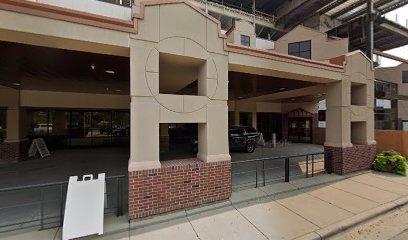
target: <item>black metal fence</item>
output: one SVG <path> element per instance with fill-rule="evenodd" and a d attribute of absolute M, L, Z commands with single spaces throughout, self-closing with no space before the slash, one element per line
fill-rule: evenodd
<path fill-rule="evenodd" d="M 41 230 L 54 227 L 62 226 L 63 222 L 66 196 L 67 193 L 68 181 L 58 182 L 6 188 L 0 190 L 0 233 L 26 228 L 37 227 Z M 114 213 L 118 216 L 122 216 L 127 209 L 127 193 L 128 185 L 127 176 L 122 175 L 118 176 L 110 176 L 105 179 L 106 184 L 105 201 L 105 214 L 110 214 Z"/>
<path fill-rule="evenodd" d="M 289 182 L 291 177 L 299 177 L 303 176 L 307 178 L 315 176 L 315 173 L 324 171 L 324 160 L 325 152 L 318 152 L 314 153 L 296 155 L 273 157 L 253 159 L 232 162 L 232 184 L 233 188 L 252 187 L 258 187 L 261 183 L 264 187 L 267 183 L 280 181 Z"/>

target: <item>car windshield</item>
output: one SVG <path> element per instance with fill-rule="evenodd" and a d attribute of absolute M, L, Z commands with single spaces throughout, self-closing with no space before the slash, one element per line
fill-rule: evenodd
<path fill-rule="evenodd" d="M 248 133 L 256 133 L 257 132 L 256 129 L 252 128 L 248 128 L 250 127 L 246 128 L 245 127 L 245 131 Z"/>

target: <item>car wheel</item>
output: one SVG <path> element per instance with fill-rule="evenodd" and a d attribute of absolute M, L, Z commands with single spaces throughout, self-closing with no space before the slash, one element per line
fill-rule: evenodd
<path fill-rule="evenodd" d="M 255 145 L 252 143 L 248 143 L 246 146 L 245 151 L 248 153 L 253 153 L 255 149 Z"/>

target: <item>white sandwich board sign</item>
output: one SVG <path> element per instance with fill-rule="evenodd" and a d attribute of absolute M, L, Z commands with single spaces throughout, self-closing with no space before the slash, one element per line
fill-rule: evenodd
<path fill-rule="evenodd" d="M 101 235 L 103 234 L 104 202 L 105 180 L 105 173 L 100 173 L 97 179 L 93 179 L 93 175 L 84 175 L 82 181 L 78 181 L 78 176 L 71 176 L 69 180 L 68 188 L 67 192 L 65 212 L 63 224 L 63 240 L 77 238 L 95 234 Z"/>
<path fill-rule="evenodd" d="M 28 157 L 33 157 L 36 155 L 37 151 L 39 152 L 42 158 L 47 157 L 51 155 L 43 138 L 37 138 L 33 140 L 29 149 Z"/>

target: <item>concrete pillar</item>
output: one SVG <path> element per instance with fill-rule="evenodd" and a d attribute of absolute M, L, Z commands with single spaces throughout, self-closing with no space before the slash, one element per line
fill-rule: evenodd
<path fill-rule="evenodd" d="M 240 112 L 236 110 L 235 113 L 235 124 L 233 125 L 238 126 L 240 125 Z"/>
<path fill-rule="evenodd" d="M 228 145 L 228 109 L 226 101 L 212 101 L 207 107 L 208 114 L 207 115 L 207 123 L 198 124 L 198 137 L 199 151 L 196 157 L 205 162 L 213 162 L 229 160 L 230 159 Z"/>
<path fill-rule="evenodd" d="M 256 112 L 252 112 L 251 116 L 252 114 L 252 127 L 256 129 L 257 129 L 257 112 L 255 111 Z"/>
<path fill-rule="evenodd" d="M 130 139 L 131 143 L 129 164 L 128 169 L 130 171 L 135 171 L 139 170 L 160 168 L 161 167 L 159 155 L 159 106 L 153 98 L 147 97 L 132 97 L 131 106 L 131 130 Z"/>
<path fill-rule="evenodd" d="M 26 120 L 26 114 L 25 110 L 17 106 L 9 106 L 7 110 L 7 136 L 3 143 L 0 143 L 0 161 L 18 161 L 26 157 L 28 152 L 28 147 L 29 143 L 27 138 L 26 129 L 25 118 Z"/>
<path fill-rule="evenodd" d="M 24 124 L 24 120 L 25 118 L 26 112 L 19 107 L 9 107 L 7 110 L 7 136 L 6 140 L 9 141 L 14 141 L 22 139 L 24 139 L 27 137 Z"/>
<path fill-rule="evenodd" d="M 365 169 L 370 169 L 376 154 L 376 143 L 374 137 L 374 73 L 371 62 L 361 53 L 355 53 L 346 57 L 345 72 L 341 81 L 333 83 L 327 84 L 326 99 L 327 110 L 326 111 L 326 135 L 325 150 L 326 154 L 325 165 L 326 171 L 342 174 Z"/>
<path fill-rule="evenodd" d="M 168 133 L 169 124 L 165 123 L 161 123 L 160 126 L 160 151 L 168 151 L 169 149 L 169 131 Z"/>
<path fill-rule="evenodd" d="M 343 148 L 352 146 L 351 141 L 351 127 L 349 107 L 350 105 L 350 81 L 344 80 L 338 82 L 327 84 L 326 104 L 327 108 L 326 113 L 326 140 L 325 145 L 335 147 L 339 147 Z"/>

